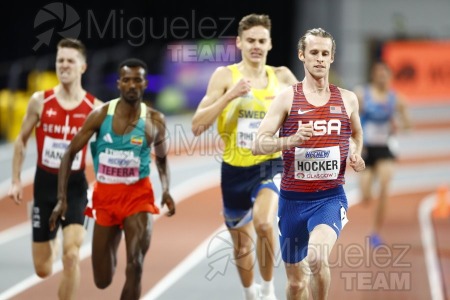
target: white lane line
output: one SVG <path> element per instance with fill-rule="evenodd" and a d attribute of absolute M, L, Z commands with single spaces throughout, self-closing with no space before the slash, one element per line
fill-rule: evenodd
<path fill-rule="evenodd" d="M 422 235 L 422 242 L 424 246 L 425 256 L 432 297 L 433 300 L 443 300 L 442 287 L 442 278 L 440 274 L 434 239 L 433 227 L 429 218 L 434 203 L 434 199 L 429 197 L 422 202 L 419 211 L 419 218 Z M 208 238 L 172 271 L 161 280 L 144 296 L 146 300 L 155 299 L 162 294 L 184 275 L 193 268 L 204 258 L 205 248 L 213 235 Z M 211 188 L 219 184 L 219 180 L 217 171 L 212 171 L 205 174 L 194 177 L 176 186 L 173 190 L 173 197 L 180 202 L 189 197 L 204 190 Z M 0 300 L 9 298 L 42 281 L 35 274 L 12 287 L 0 295 Z M 349 207 L 359 203 L 359 193 L 357 189 L 352 189 L 347 192 Z M 10 234 L 0 234 L 0 243 L 4 240 L 10 240 L 16 237 L 12 228 Z M 21 224 L 15 227 L 17 232 L 23 235 L 23 231 L 26 224 Z M 90 242 L 81 249 L 87 248 L 88 253 L 82 259 L 90 256 Z M 61 267 L 54 266 L 55 274 L 63 269 L 61 264 Z M 195 188 L 199 181 L 203 183 L 201 187 Z M 164 212 L 155 216 L 155 220 L 162 216 Z M 223 230 L 223 228 L 219 228 L 218 231 Z"/>
<path fill-rule="evenodd" d="M 171 188 L 171 194 L 175 202 L 179 203 L 192 196 L 208 189 L 216 187 L 220 184 L 220 170 L 212 170 L 196 176 L 190 178 L 177 185 L 173 188 Z M 164 216 L 167 211 L 166 206 L 161 210 L 159 215 L 155 215 L 155 221 L 162 216 Z"/>
<path fill-rule="evenodd" d="M 18 294 L 31 287 L 45 280 L 38 277 L 37 275 L 33 274 L 0 294 L 0 300 L 5 300 L 10 299 Z M 80 252 L 80 260 L 83 260 L 91 255 L 91 244 L 86 244 L 81 247 Z M 61 260 L 59 260 L 53 264 L 53 272 L 52 276 L 62 271 L 63 268 Z"/>
<path fill-rule="evenodd" d="M 0 245 L 11 241 L 12 240 L 18 239 L 23 237 L 23 236 L 31 234 L 31 222 L 27 221 L 5 230 L 0 232 Z"/>
<path fill-rule="evenodd" d="M 191 270 L 202 261 L 205 257 L 205 253 L 212 250 L 210 244 L 212 238 L 220 232 L 226 230 L 225 226 L 223 226 L 218 229 L 213 234 L 203 241 L 201 245 L 192 252 L 176 267 L 168 274 L 163 278 L 146 294 L 144 296 L 141 300 L 155 300 L 160 296 Z M 352 189 L 346 192 L 349 207 L 359 203 L 360 199 L 359 189 Z M 215 247 L 219 247 L 218 243 Z M 209 246 L 209 249 L 206 248 Z"/>
<path fill-rule="evenodd" d="M 22 172 L 21 173 L 21 177 L 22 185 L 23 187 L 27 185 L 32 183 L 34 179 L 34 175 L 36 170 L 36 167 L 32 167 L 27 169 Z M 11 179 L 7 179 L 0 182 L 0 201 L 5 196 L 6 196 L 9 191 L 11 184 Z"/>
<path fill-rule="evenodd" d="M 435 246 L 433 229 L 430 218 L 430 213 L 434 203 L 434 197 L 429 197 L 424 201 L 423 201 L 419 209 L 419 216 L 422 235 L 422 240 L 425 251 L 426 261 L 431 293 L 432 293 L 432 300 L 443 300 L 441 275 L 438 263 L 437 252 Z M 202 261 L 205 256 L 207 246 L 214 234 L 208 238 L 172 271 L 161 280 L 144 296 L 143 300 L 151 300 L 156 299 L 177 282 L 181 278 Z M 361 199 L 359 189 L 354 188 L 346 192 L 349 206 L 350 207 L 359 203 Z M 225 229 L 221 227 L 217 232 Z"/>
<path fill-rule="evenodd" d="M 428 276 L 432 300 L 444 300 L 442 277 L 440 270 L 437 253 L 433 227 L 431 219 L 431 213 L 436 200 L 435 195 L 431 195 L 423 199 L 419 207 L 418 215 L 421 232 L 422 243 L 423 245 Z"/>
<path fill-rule="evenodd" d="M 220 178 L 220 172 L 217 170 L 212 170 L 201 175 L 192 177 L 171 189 L 173 198 L 175 199 L 176 203 L 180 203 L 191 196 L 210 188 L 218 186 Z M 9 299 L 41 282 L 43 280 L 33 274 L 8 289 L 0 294 L 0 300 L 4 300 Z M 3 231 L 0 235 L 0 239 L 8 240 L 12 240 L 16 238 L 15 234 L 20 231 L 22 235 L 25 227 L 26 226 L 32 227 L 28 221 L 17 226 L 16 232 L 8 230 Z M 91 256 L 91 243 L 89 242 L 82 246 L 80 250 L 80 261 Z M 53 274 L 52 276 L 62 271 L 62 262 L 59 260 L 53 264 Z M 155 215 L 155 221 L 163 215 L 167 211 L 165 207 L 159 215 Z M 31 232 L 30 228 L 27 232 Z"/>
<path fill-rule="evenodd" d="M 210 242 L 212 238 L 222 231 L 226 230 L 225 226 L 223 225 L 212 234 L 206 239 L 192 252 L 179 264 L 173 269 L 163 278 L 145 295 L 140 300 L 156 300 L 162 294 L 167 290 L 177 281 L 181 278 L 195 266 L 201 262 L 205 257 L 208 250 L 212 251 L 213 247 L 210 246 Z M 214 247 L 215 248 L 219 246 L 217 243 Z"/>

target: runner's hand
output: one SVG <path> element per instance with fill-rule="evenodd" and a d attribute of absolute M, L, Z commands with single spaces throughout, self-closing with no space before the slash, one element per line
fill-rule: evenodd
<path fill-rule="evenodd" d="M 300 126 L 297 131 L 294 135 L 290 136 L 291 142 L 292 143 L 294 147 L 298 146 L 309 140 L 313 135 L 313 129 L 311 124 L 307 123 Z"/>
<path fill-rule="evenodd" d="M 175 213 L 175 204 L 172 197 L 169 193 L 170 192 L 164 192 L 162 198 L 161 207 L 165 207 L 163 206 L 166 205 L 169 211 L 165 214 L 168 216 L 173 216 Z"/>
<path fill-rule="evenodd" d="M 51 231 L 55 230 L 57 222 L 61 217 L 61 220 L 65 220 L 65 216 L 67 209 L 67 203 L 66 199 L 62 200 L 58 200 L 58 201 L 50 217 L 49 222 L 50 229 Z"/>
<path fill-rule="evenodd" d="M 10 188 L 9 193 L 8 191 L 8 196 L 18 205 L 22 203 L 23 195 L 22 191 L 22 187 L 20 183 L 13 183 Z"/>
<path fill-rule="evenodd" d="M 363 171 L 365 168 L 365 163 L 361 156 L 357 154 L 353 154 L 351 155 L 350 156 L 350 166 L 357 172 Z"/>
<path fill-rule="evenodd" d="M 249 80 L 240 79 L 227 93 L 229 94 L 231 99 L 233 100 L 239 97 L 243 96 L 247 94 L 251 91 L 251 87 L 250 82 Z"/>

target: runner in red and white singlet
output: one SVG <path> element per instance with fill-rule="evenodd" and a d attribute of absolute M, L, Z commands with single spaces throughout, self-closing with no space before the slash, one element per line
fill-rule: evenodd
<path fill-rule="evenodd" d="M 95 107 L 103 103 L 83 89 L 81 82 L 82 75 L 87 68 L 85 47 L 81 41 L 74 39 L 62 39 L 57 46 L 55 68 L 59 84 L 52 89 L 44 91 L 37 91 L 30 98 L 18 137 L 15 142 L 12 171 L 12 182 L 9 195 L 19 205 L 22 201 L 22 188 L 20 174 L 25 155 L 26 145 L 35 128 L 38 157 L 33 189 L 34 197 L 32 212 L 33 260 L 36 274 L 42 278 L 48 277 L 52 272 L 53 259 L 58 245 L 56 241 L 57 230 L 49 230 L 49 219 L 57 201 L 57 176 L 60 166 L 61 159 L 70 141 L 80 129 L 87 116 Z M 64 220 L 58 223 L 57 229 L 62 226 L 64 246 L 62 256 L 64 271 L 58 290 L 58 299 L 75 299 L 80 280 L 79 268 L 77 267 L 79 252 L 85 234 L 84 223 L 84 210 L 87 204 L 87 183 L 84 172 L 85 164 L 86 148 L 76 155 L 68 185 L 69 211 Z"/>
<path fill-rule="evenodd" d="M 83 98 L 79 105 L 70 110 L 64 109 L 59 103 L 53 89 L 44 92 L 43 106 L 40 121 L 35 130 L 37 146 L 38 158 L 37 165 L 44 170 L 53 173 L 58 173 L 61 158 L 74 135 L 79 131 L 87 116 L 92 110 L 94 106 L 95 97 L 87 92 Z M 72 170 L 84 170 L 85 166 L 86 147 L 76 155 L 72 166 Z"/>

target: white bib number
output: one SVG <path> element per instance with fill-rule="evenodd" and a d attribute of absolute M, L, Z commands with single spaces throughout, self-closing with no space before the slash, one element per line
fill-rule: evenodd
<path fill-rule="evenodd" d="M 99 156 L 99 163 L 97 175 L 97 180 L 102 183 L 113 184 L 117 183 L 132 184 L 139 180 L 139 175 L 140 157 L 134 157 L 133 152 L 123 151 L 117 152 L 117 150 L 114 154 L 110 154 L 102 152 Z"/>
<path fill-rule="evenodd" d="M 261 122 L 262 121 L 258 119 L 248 118 L 238 118 L 237 137 L 236 143 L 237 147 L 250 149 L 252 148 L 252 144 L 256 137 L 257 132 Z"/>
<path fill-rule="evenodd" d="M 47 167 L 57 169 L 60 167 L 62 157 L 64 154 L 67 148 L 71 141 L 65 140 L 57 139 L 46 136 L 44 140 L 44 143 L 42 155 L 42 164 Z M 82 151 L 79 151 L 75 156 L 71 168 L 73 170 L 79 170 L 81 166 L 82 158 Z"/>
<path fill-rule="evenodd" d="M 332 146 L 334 147 L 316 148 L 295 148 L 295 178 L 301 180 L 306 180 L 310 181 L 315 180 L 333 180 L 338 178 L 340 167 L 340 151 L 339 146 Z"/>

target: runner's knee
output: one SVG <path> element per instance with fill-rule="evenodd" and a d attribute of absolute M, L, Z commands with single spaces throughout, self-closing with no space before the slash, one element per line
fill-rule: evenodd
<path fill-rule="evenodd" d="M 328 268 L 328 264 L 327 260 L 322 254 L 318 253 L 313 253 L 315 254 L 309 254 L 307 257 L 308 262 L 310 269 L 313 274 L 317 274 L 319 272 L 324 268 Z"/>
<path fill-rule="evenodd" d="M 79 259 L 79 252 L 77 247 L 73 247 L 69 249 L 63 254 L 62 262 L 63 261 L 64 270 L 72 270 L 77 266 Z"/>
<path fill-rule="evenodd" d="M 42 264 L 40 265 L 35 265 L 35 272 L 37 276 L 41 278 L 45 278 L 49 277 L 52 273 L 52 266 L 48 266 L 48 264 Z"/>
<path fill-rule="evenodd" d="M 104 289 L 108 287 L 111 283 L 112 281 L 112 277 L 102 277 L 100 278 L 96 276 L 94 276 L 94 280 L 96 287 L 100 289 Z"/>
<path fill-rule="evenodd" d="M 142 260 L 136 258 L 127 262 L 126 271 L 127 274 L 131 274 L 134 276 L 138 276 L 140 277 L 143 271 Z"/>
<path fill-rule="evenodd" d="M 288 279 L 288 282 L 287 287 L 290 295 L 295 295 L 302 294 L 305 289 L 307 288 L 308 284 L 307 280 L 306 279 L 300 280 L 292 280 Z"/>
<path fill-rule="evenodd" d="M 251 253 L 254 249 L 254 244 L 252 240 L 250 239 L 246 239 L 245 242 L 241 242 L 237 245 L 234 246 L 235 257 L 238 258 L 244 257 Z"/>
<path fill-rule="evenodd" d="M 269 236 L 271 233 L 272 235 L 272 226 L 271 222 L 265 221 L 261 222 L 255 222 L 255 229 L 258 236 Z"/>

